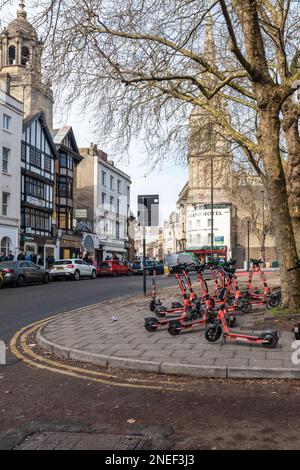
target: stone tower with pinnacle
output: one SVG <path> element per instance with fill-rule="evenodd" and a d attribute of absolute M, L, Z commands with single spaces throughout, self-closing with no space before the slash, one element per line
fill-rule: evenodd
<path fill-rule="evenodd" d="M 53 92 L 49 83 L 43 83 L 41 71 L 41 60 L 43 48 L 43 42 L 39 40 L 36 30 L 28 21 L 24 2 L 22 0 L 17 11 L 17 17 L 5 28 L 0 33 L 0 72 L 9 74 L 11 78 L 10 92 L 15 98 L 24 103 L 24 117 L 39 111 L 43 111 L 49 128 L 53 129 Z"/>
<path fill-rule="evenodd" d="M 191 113 L 189 123 L 190 130 L 188 159 L 189 171 L 189 199 L 191 198 L 196 202 L 209 202 L 211 183 L 211 158 L 213 158 L 213 180 L 214 188 L 218 190 L 215 194 L 215 203 L 224 202 L 225 195 L 223 193 L 222 189 L 227 187 L 230 183 L 231 168 L 232 162 L 230 145 L 224 136 L 224 132 L 218 124 L 215 118 L 207 111 L 200 107 L 195 107 Z M 206 26 L 203 55 L 207 62 L 212 65 L 216 65 L 216 46 L 214 38 L 212 20 L 209 16 Z M 226 107 L 225 102 L 217 95 L 209 101 L 222 113 L 226 113 Z M 201 74 L 201 78 L 211 90 L 215 87 L 216 83 L 215 77 L 207 72 Z M 203 198 L 199 200 L 199 192 Z"/>

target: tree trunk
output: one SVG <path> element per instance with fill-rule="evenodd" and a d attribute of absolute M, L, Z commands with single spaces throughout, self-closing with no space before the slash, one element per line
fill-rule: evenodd
<path fill-rule="evenodd" d="M 297 270 L 287 273 L 287 269 L 293 267 L 297 260 L 297 253 L 291 218 L 289 208 L 285 177 L 279 150 L 279 136 L 280 130 L 279 111 L 279 107 L 276 102 L 272 105 L 271 98 L 269 97 L 267 106 L 259 110 L 259 129 L 257 136 L 265 169 L 267 180 L 267 190 L 270 209 L 271 217 L 274 222 L 274 229 L 278 253 L 278 259 L 280 266 L 280 273 L 283 298 L 283 307 L 300 308 L 300 272 Z M 266 103 L 266 90 L 264 86 L 260 91 L 264 96 L 264 103 Z"/>
<path fill-rule="evenodd" d="M 300 140 L 298 124 L 299 118 L 299 109 L 300 105 L 292 102 L 291 97 L 283 107 L 283 128 L 288 150 L 288 159 L 286 172 L 287 184 L 287 188 L 289 199 L 290 214 L 291 214 L 298 256 L 300 259 Z"/>

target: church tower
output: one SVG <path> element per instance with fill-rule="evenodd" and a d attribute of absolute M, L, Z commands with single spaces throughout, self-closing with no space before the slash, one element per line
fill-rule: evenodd
<path fill-rule="evenodd" d="M 188 162 L 189 168 L 189 183 L 190 197 L 196 201 L 200 192 L 203 196 L 203 200 L 197 202 L 208 202 L 210 198 L 211 178 L 211 158 L 213 161 L 213 185 L 216 190 L 228 187 L 230 183 L 231 167 L 232 162 L 230 144 L 223 136 L 224 132 L 215 119 L 209 112 L 204 109 L 196 106 L 191 113 L 189 122 L 190 130 Z M 213 65 L 216 65 L 216 47 L 213 32 L 212 20 L 209 16 L 206 26 L 203 55 L 207 62 Z M 224 100 L 220 99 L 219 94 L 210 100 L 211 104 L 219 110 L 222 114 L 226 114 L 226 106 Z M 208 88 L 212 90 L 216 85 L 216 78 L 207 72 L 200 75 Z M 216 199 L 215 202 L 224 202 L 222 193 L 215 192 Z"/>
<path fill-rule="evenodd" d="M 39 111 L 43 111 L 49 128 L 53 129 L 53 93 L 50 84 L 43 83 L 41 73 L 41 60 L 43 48 L 43 44 L 38 38 L 37 33 L 33 26 L 28 22 L 24 3 L 22 0 L 17 11 L 17 16 L 0 34 L 0 72 L 8 73 L 11 78 L 11 92 L 12 96 L 24 103 L 24 113 L 26 117 Z"/>

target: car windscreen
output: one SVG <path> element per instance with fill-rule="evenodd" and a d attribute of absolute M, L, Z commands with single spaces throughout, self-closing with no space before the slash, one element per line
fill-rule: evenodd
<path fill-rule="evenodd" d="M 110 266 L 109 262 L 105 261 L 101 263 L 100 262 L 98 266 L 101 267 L 102 267 L 106 268 Z"/>
<path fill-rule="evenodd" d="M 0 269 L 7 269 L 5 268 L 9 269 L 14 268 L 16 267 L 16 263 L 12 262 L 1 262 L 0 265 Z"/>
<path fill-rule="evenodd" d="M 53 264 L 58 265 L 65 265 L 72 264 L 72 261 L 70 260 L 59 260 L 61 261 L 57 261 Z"/>

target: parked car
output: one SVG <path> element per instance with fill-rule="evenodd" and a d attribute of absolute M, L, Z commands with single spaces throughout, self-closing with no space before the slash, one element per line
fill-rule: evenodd
<path fill-rule="evenodd" d="M 147 276 L 148 274 L 152 275 L 155 268 L 157 274 L 163 274 L 164 272 L 164 266 L 154 260 L 146 260 L 146 264 L 145 267 Z M 132 266 L 132 270 L 133 274 L 143 274 L 143 261 L 139 260 L 133 262 Z"/>
<path fill-rule="evenodd" d="M 127 276 L 132 274 L 132 272 L 128 264 L 119 260 L 106 260 L 104 261 L 98 265 L 97 272 L 98 276 L 105 275 L 109 275 L 115 277 L 121 275 L 127 275 Z"/>
<path fill-rule="evenodd" d="M 4 285 L 15 285 L 19 287 L 23 287 L 26 283 L 42 283 L 47 284 L 50 280 L 50 275 L 48 270 L 29 261 L 23 261 L 8 261 L 0 263 L 0 271 L 2 275 Z"/>
<path fill-rule="evenodd" d="M 82 277 L 88 277 L 91 279 L 96 279 L 97 275 L 97 272 L 95 267 L 87 263 L 81 259 L 76 259 L 70 258 L 72 259 L 65 259 L 56 261 L 50 271 L 52 279 L 57 279 L 61 278 L 70 279 L 77 281 Z"/>
<path fill-rule="evenodd" d="M 187 252 L 185 253 L 177 253 L 165 255 L 164 262 L 166 267 L 167 266 L 171 274 L 182 273 L 182 272 L 185 268 L 187 272 L 195 270 L 194 269 L 193 264 L 197 264 L 199 263 L 199 259 L 192 253 Z"/>

